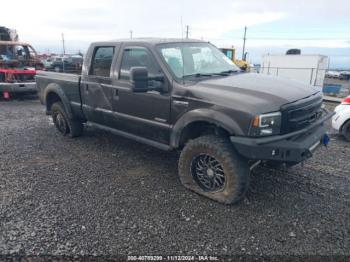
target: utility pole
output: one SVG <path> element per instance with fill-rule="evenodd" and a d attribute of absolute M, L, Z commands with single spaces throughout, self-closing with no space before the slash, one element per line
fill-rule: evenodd
<path fill-rule="evenodd" d="M 63 50 L 62 65 L 62 71 L 65 72 L 65 67 L 64 60 L 65 52 L 66 54 L 65 45 L 64 35 L 62 32 L 62 42 Z"/>
<path fill-rule="evenodd" d="M 186 39 L 190 38 L 189 37 L 189 25 L 187 25 L 186 28 Z"/>
<path fill-rule="evenodd" d="M 244 30 L 243 45 L 242 56 L 242 60 L 245 60 L 245 50 L 246 36 L 247 27 L 245 26 Z"/>
<path fill-rule="evenodd" d="M 130 39 L 134 38 L 133 37 L 133 31 L 132 30 L 128 31 L 130 32 Z"/>
<path fill-rule="evenodd" d="M 62 32 L 62 40 L 63 52 L 63 56 L 64 56 L 66 52 L 65 47 L 65 42 L 64 35 Z"/>

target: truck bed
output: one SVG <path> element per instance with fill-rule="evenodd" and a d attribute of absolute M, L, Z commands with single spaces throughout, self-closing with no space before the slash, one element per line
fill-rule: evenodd
<path fill-rule="evenodd" d="M 81 79 L 80 75 L 74 74 L 64 73 L 60 73 L 44 71 L 38 71 L 36 76 L 36 80 L 39 98 L 42 104 L 46 104 L 47 101 L 45 101 L 46 93 L 50 91 L 50 87 L 55 87 L 56 92 L 60 89 L 62 93 L 67 99 L 71 105 L 72 109 L 75 111 L 76 115 L 80 116 L 82 115 L 81 108 L 80 83 L 80 79 Z"/>

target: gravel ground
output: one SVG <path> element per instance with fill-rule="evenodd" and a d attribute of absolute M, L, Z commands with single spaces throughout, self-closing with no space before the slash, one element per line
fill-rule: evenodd
<path fill-rule="evenodd" d="M 217 203 L 188 191 L 181 186 L 177 174 L 177 154 L 160 151 L 144 145 L 88 127 L 84 136 L 74 139 L 63 137 L 55 130 L 50 120 L 37 100 L 0 102 L 0 254 L 104 255 L 127 254 L 188 254 L 228 255 L 237 254 L 272 255 L 326 255 L 335 254 L 350 255 L 350 181 L 349 144 L 333 134 L 329 148 L 320 148 L 315 156 L 303 165 L 298 165 L 286 171 L 258 168 L 252 174 L 251 187 L 245 200 L 238 205 L 228 206 Z"/>

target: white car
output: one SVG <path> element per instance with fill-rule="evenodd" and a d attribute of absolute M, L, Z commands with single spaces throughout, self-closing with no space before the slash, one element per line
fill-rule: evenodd
<path fill-rule="evenodd" d="M 340 72 L 334 71 L 327 71 L 326 73 L 326 77 L 333 78 L 339 78 L 340 76 Z"/>
<path fill-rule="evenodd" d="M 341 104 L 336 107 L 334 111 L 337 113 L 332 117 L 332 127 L 345 137 L 346 141 L 350 141 L 350 95 L 343 100 Z"/>

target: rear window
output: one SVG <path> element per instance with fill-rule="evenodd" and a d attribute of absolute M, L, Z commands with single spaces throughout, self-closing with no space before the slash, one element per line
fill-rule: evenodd
<path fill-rule="evenodd" d="M 108 46 L 106 47 L 96 47 L 94 51 L 94 54 L 93 59 L 91 63 L 90 75 L 100 76 L 105 77 L 110 77 L 110 73 L 111 69 L 112 61 L 114 54 L 115 48 L 113 47 Z"/>

